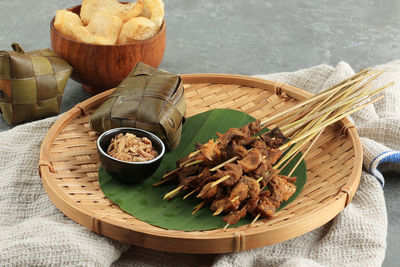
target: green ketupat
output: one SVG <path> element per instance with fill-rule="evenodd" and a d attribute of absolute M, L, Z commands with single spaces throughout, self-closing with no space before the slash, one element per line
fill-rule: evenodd
<path fill-rule="evenodd" d="M 95 112 L 90 116 L 90 124 L 92 129 L 100 133 L 113 128 L 124 127 L 131 127 L 143 129 L 152 132 L 161 138 L 171 151 L 178 146 L 181 136 L 182 126 L 186 109 L 183 86 L 179 75 L 173 74 L 155 69 L 143 63 L 138 63 L 131 72 Z"/>

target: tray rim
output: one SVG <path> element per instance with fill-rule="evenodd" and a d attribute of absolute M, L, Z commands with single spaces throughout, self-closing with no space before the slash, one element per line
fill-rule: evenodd
<path fill-rule="evenodd" d="M 111 89 L 92 97 L 78 104 L 58 118 L 49 130 L 44 139 L 40 150 L 39 173 L 46 192 L 53 203 L 66 215 L 76 222 L 95 232 L 119 241 L 161 251 L 188 253 L 221 253 L 241 251 L 284 241 L 303 234 L 327 223 L 349 204 L 359 184 L 362 170 L 362 145 L 355 127 L 348 127 L 347 133 L 353 143 L 354 153 L 354 166 L 351 174 L 344 187 L 337 193 L 336 197 L 332 198 L 319 209 L 309 213 L 288 223 L 283 227 L 269 226 L 267 231 L 261 227 L 246 228 L 242 227 L 229 229 L 225 232 L 218 230 L 188 232 L 162 229 L 155 226 L 147 227 L 133 227 L 128 224 L 117 223 L 109 218 L 102 218 L 102 214 L 91 214 L 86 210 L 76 206 L 74 202 L 63 193 L 59 187 L 49 181 L 46 177 L 50 177 L 52 167 L 48 160 L 48 154 L 50 145 L 68 123 L 81 114 L 86 114 L 86 111 L 95 106 L 114 90 Z M 202 83 L 235 84 L 269 90 L 265 87 L 272 87 L 275 92 L 284 91 L 288 96 L 300 100 L 310 97 L 312 94 L 301 89 L 282 83 L 248 76 L 225 74 L 187 74 L 181 75 L 183 83 Z M 352 125 L 349 119 L 345 118 L 339 122 L 343 125 Z M 311 216 L 319 216 L 319 221 L 306 220 Z M 223 245 L 216 247 L 209 246 L 216 241 Z"/>

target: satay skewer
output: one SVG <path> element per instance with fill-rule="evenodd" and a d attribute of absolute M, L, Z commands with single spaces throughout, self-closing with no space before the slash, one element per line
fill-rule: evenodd
<path fill-rule="evenodd" d="M 314 145 L 319 138 L 322 133 L 325 129 L 325 128 L 318 133 L 316 135 L 314 139 L 310 144 L 309 146 L 303 154 L 302 157 L 300 157 L 293 168 L 291 170 L 288 175 L 290 177 L 297 168 L 300 163 L 304 158 L 306 155 Z M 254 219 L 250 224 L 251 227 L 258 219 L 261 215 L 261 213 L 258 213 L 255 217 Z"/>
<path fill-rule="evenodd" d="M 200 187 L 197 188 L 193 190 L 189 193 L 184 196 L 183 199 L 185 199 L 196 192 L 200 190 Z"/>
<path fill-rule="evenodd" d="M 182 185 L 180 186 L 179 186 L 173 190 L 166 194 L 165 193 L 164 199 L 169 199 L 178 194 L 183 187 Z"/>
<path fill-rule="evenodd" d="M 298 112 L 300 108 L 306 105 L 319 100 L 327 96 L 340 90 L 345 87 L 355 83 L 366 78 L 366 77 L 370 76 L 375 73 L 377 72 L 375 71 L 368 73 L 367 72 L 371 69 L 365 69 L 338 84 L 335 85 L 299 103 L 286 110 L 279 113 L 273 116 L 262 122 L 262 125 L 267 125 L 265 124 L 271 123 L 275 120 L 282 117 L 283 116 L 289 114 L 293 114 L 290 112 Z"/>
<path fill-rule="evenodd" d="M 377 73 L 361 86 L 366 88 L 365 90 L 355 97 L 340 102 L 330 106 L 317 113 L 313 112 L 317 110 L 315 108 L 310 111 L 310 114 L 303 117 L 287 125 L 281 126 L 281 130 L 284 131 L 284 135 L 288 136 L 299 128 L 303 127 L 303 133 L 305 131 L 309 128 L 304 126 L 304 124 L 316 119 L 316 118 L 320 118 L 321 122 L 321 117 L 325 118 L 332 111 L 343 106 L 348 106 L 363 98 L 367 96 L 373 96 L 388 87 L 392 85 L 392 83 L 386 85 L 370 92 L 366 91 L 371 87 L 366 86 L 384 72 L 382 71 L 376 71 L 372 73 Z M 198 160 L 192 161 L 188 160 L 180 165 L 182 166 L 164 175 L 163 178 L 165 178 L 175 173 L 184 167 L 187 167 L 199 163 L 203 162 L 203 160 Z M 238 157 L 234 157 L 212 168 L 211 171 L 214 171 L 224 166 L 226 163 L 235 161 Z M 194 156 L 199 154 L 200 150 L 191 153 L 189 156 L 193 155 Z M 322 102 L 316 107 L 321 107 L 321 103 L 323 104 L 331 98 L 329 97 Z M 358 81 L 356 85 L 360 85 L 362 81 Z M 354 91 L 354 86 L 349 90 L 350 91 Z M 343 96 L 342 94 L 338 96 Z M 283 130 L 289 129 L 286 131 Z"/>
<path fill-rule="evenodd" d="M 338 117 L 329 119 L 328 122 L 323 123 L 325 126 L 334 122 L 360 109 L 381 99 L 382 98 L 378 98 L 378 99 L 373 100 L 358 107 L 346 112 Z M 291 140 L 287 143 L 280 147 L 280 149 L 281 149 L 285 148 L 294 143 L 309 135 L 315 131 L 309 131 L 303 135 L 298 136 L 297 135 L 295 139 Z M 182 187 L 178 187 L 166 195 L 165 198 L 169 198 L 173 196 L 177 193 L 179 193 L 180 189 L 182 189 Z M 361 97 L 368 95 L 369 94 L 360 94 L 358 98 L 350 100 L 344 103 L 347 105 L 347 106 L 355 101 Z M 377 89 L 372 92 L 376 93 L 379 92 L 387 87 L 392 85 L 392 83 L 390 83 L 383 87 Z M 228 162 L 225 162 L 211 169 L 213 170 L 217 169 L 225 165 Z M 189 165 L 187 164 L 184 166 L 190 166 L 190 165 L 200 163 L 201 159 L 197 161 L 193 161 L 197 163 L 193 163 Z M 378 73 L 378 74 L 371 78 L 369 80 L 367 83 L 381 74 L 382 73 Z M 230 160 L 232 161 L 237 160 L 234 158 Z M 212 184 L 215 186 L 216 182 Z M 172 172 L 169 173 L 173 173 L 173 170 Z M 226 176 L 225 179 L 227 179 Z"/>
<path fill-rule="evenodd" d="M 301 102 L 294 106 L 271 117 L 261 123 L 261 128 L 265 128 L 266 125 L 279 118 L 281 118 L 281 120 L 277 122 L 282 122 L 283 120 L 289 113 L 296 117 L 296 113 L 299 113 L 299 111 L 306 109 L 306 105 L 316 101 L 324 97 L 329 95 L 330 92 L 332 95 L 337 91 L 338 91 L 359 81 L 378 72 L 378 71 L 367 73 L 370 69 L 365 69 L 336 85 L 321 92 L 306 100 Z M 201 150 L 197 150 L 191 153 L 190 153 L 188 157 L 189 159 L 200 154 Z M 173 174 L 175 172 L 171 171 L 163 176 L 164 178 Z M 380 73 L 372 78 L 375 78 L 382 73 Z M 185 162 L 181 164 L 189 163 L 190 162 Z M 220 142 L 217 139 L 216 143 Z"/>
<path fill-rule="evenodd" d="M 203 201 L 194 207 L 194 210 L 191 214 L 193 215 L 199 211 L 206 203 L 206 201 Z"/>
<path fill-rule="evenodd" d="M 361 109 L 382 99 L 385 96 L 380 96 L 382 97 L 377 98 L 359 106 L 348 111 L 336 117 L 329 119 L 325 122 L 313 129 L 300 136 L 290 140 L 290 141 L 282 145 L 279 149 L 284 149 L 301 140 L 309 136 L 318 132 L 322 129 L 323 129 L 327 126 L 343 118 L 348 116 L 353 113 Z M 164 196 L 164 199 L 168 199 L 173 197 L 174 196 L 179 193 L 183 186 L 178 186 L 178 187 L 168 193 Z M 213 187 L 220 183 L 229 178 L 229 174 L 212 183 L 212 187 Z M 287 153 L 282 159 L 281 158 L 282 162 L 286 161 L 292 154 Z"/>

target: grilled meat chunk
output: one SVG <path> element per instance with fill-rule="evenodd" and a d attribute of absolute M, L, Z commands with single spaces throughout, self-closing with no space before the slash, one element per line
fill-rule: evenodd
<path fill-rule="evenodd" d="M 201 159 L 205 160 L 204 161 L 203 164 L 208 165 L 215 165 L 216 163 L 221 161 L 221 155 L 218 144 L 214 142 L 213 138 L 206 143 L 200 147 L 200 153 Z"/>
<path fill-rule="evenodd" d="M 296 186 L 292 183 L 288 182 L 286 179 L 281 177 L 281 175 L 277 175 L 268 183 L 272 186 L 273 190 L 273 194 L 276 193 L 282 201 L 286 201 L 287 200 L 294 194 L 296 190 Z"/>
<path fill-rule="evenodd" d="M 217 176 L 220 178 L 224 176 L 229 175 L 230 177 L 226 180 L 222 182 L 222 185 L 225 186 L 231 186 L 235 185 L 243 174 L 242 168 L 238 165 L 233 163 L 228 163 L 224 165 L 225 171 L 219 170 L 217 170 Z"/>
<path fill-rule="evenodd" d="M 262 159 L 262 156 L 260 152 L 256 149 L 254 149 L 244 158 L 243 159 L 238 161 L 238 163 L 242 168 L 244 173 L 247 173 L 256 170 L 261 163 Z"/>
<path fill-rule="evenodd" d="M 263 138 L 262 139 L 269 147 L 276 148 L 280 147 L 282 145 L 287 142 L 288 138 L 283 135 L 283 134 L 278 127 L 277 127 L 259 137 Z"/>
<path fill-rule="evenodd" d="M 222 147 L 226 147 L 233 139 L 241 139 L 249 137 L 256 134 L 260 131 L 260 122 L 258 119 L 257 121 L 249 123 L 240 128 L 231 128 L 224 134 L 218 134 L 220 142 L 220 146 Z"/>
<path fill-rule="evenodd" d="M 249 187 L 248 185 L 240 181 L 233 187 L 231 194 L 230 193 L 230 198 L 231 200 L 236 199 L 238 199 L 240 202 L 244 200 L 248 197 Z"/>
<path fill-rule="evenodd" d="M 218 185 L 212 187 L 212 182 L 209 182 L 204 186 L 198 196 L 203 199 L 210 199 L 216 195 L 218 191 Z"/>
<path fill-rule="evenodd" d="M 196 175 L 201 171 L 201 167 L 198 165 L 192 165 L 187 167 L 186 167 L 181 170 L 178 174 L 178 177 L 180 181 L 183 179 L 185 179 L 187 177 Z"/>
<path fill-rule="evenodd" d="M 224 198 L 215 200 L 212 204 L 210 208 L 210 209 L 215 211 L 219 209 L 221 206 L 223 209 L 223 211 L 234 211 L 238 209 L 240 203 L 238 199 L 231 201 L 231 199 L 227 197 Z"/>
<path fill-rule="evenodd" d="M 240 181 L 239 183 L 241 183 L 245 184 L 248 188 L 248 196 L 253 199 L 257 199 L 260 192 L 260 184 L 254 179 L 247 176 L 243 176 Z"/>
<path fill-rule="evenodd" d="M 227 160 L 234 157 L 244 158 L 249 153 L 246 147 L 237 144 L 236 141 L 232 141 L 232 142 L 228 144 L 225 148 L 221 148 L 221 157 L 224 159 L 222 160 Z"/>
<path fill-rule="evenodd" d="M 237 211 L 232 212 L 229 214 L 223 217 L 223 220 L 229 224 L 232 225 L 236 224 L 240 219 L 246 216 L 246 212 L 247 212 L 246 206 L 243 207 L 243 208 Z"/>

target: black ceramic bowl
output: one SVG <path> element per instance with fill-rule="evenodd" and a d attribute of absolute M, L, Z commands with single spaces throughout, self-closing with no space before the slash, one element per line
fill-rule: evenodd
<path fill-rule="evenodd" d="M 159 166 L 164 155 L 165 151 L 165 146 L 159 137 L 147 131 L 135 128 L 116 128 L 104 132 L 97 140 L 97 148 L 100 161 L 103 167 L 109 175 L 121 182 L 128 183 L 139 183 L 152 175 Z M 152 142 L 153 146 L 157 151 L 159 155 L 154 159 L 144 162 L 132 162 L 122 161 L 112 157 L 106 153 L 108 147 L 112 138 L 121 133 L 132 133 L 139 137 L 146 137 Z"/>

